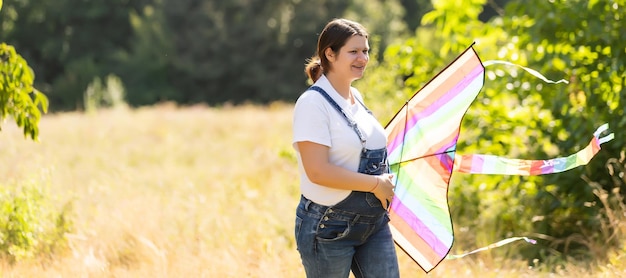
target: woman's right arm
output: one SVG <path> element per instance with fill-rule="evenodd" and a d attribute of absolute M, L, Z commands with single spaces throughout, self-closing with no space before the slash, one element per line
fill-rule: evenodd
<path fill-rule="evenodd" d="M 392 175 L 386 174 L 375 176 L 351 171 L 342 167 L 329 163 L 329 147 L 308 141 L 297 142 L 303 166 L 307 176 L 311 182 L 321 185 L 333 188 L 358 191 L 371 192 L 380 200 L 382 204 L 390 203 L 393 196 L 393 190 Z"/>

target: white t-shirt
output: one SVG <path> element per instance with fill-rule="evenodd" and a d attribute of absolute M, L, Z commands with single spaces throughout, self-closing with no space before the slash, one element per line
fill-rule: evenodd
<path fill-rule="evenodd" d="M 303 167 L 300 154 L 296 142 L 308 141 L 329 147 L 329 159 L 331 163 L 352 171 L 357 172 L 359 164 L 362 145 L 357 133 L 350 127 L 342 114 L 318 92 L 313 90 L 308 90 L 300 96 L 295 104 L 293 122 L 293 145 L 297 153 L 300 177 L 300 186 L 302 194 L 307 198 L 319 204 L 330 206 L 336 204 L 347 197 L 352 191 L 333 188 L 313 183 L 309 180 Z M 351 116 L 366 139 L 366 149 L 378 149 L 386 147 L 386 137 L 384 129 L 378 121 L 356 100 L 353 105 L 346 101 L 332 86 L 324 74 L 314 85 L 320 87 L 340 106 Z M 351 88 L 354 97 L 363 100 L 360 92 L 355 88 Z"/>

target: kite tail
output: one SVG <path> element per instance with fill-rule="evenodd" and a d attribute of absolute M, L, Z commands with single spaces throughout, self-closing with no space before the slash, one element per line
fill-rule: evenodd
<path fill-rule="evenodd" d="M 532 75 L 542 80 L 547 83 L 557 84 L 560 83 L 564 83 L 568 84 L 569 83 L 567 80 L 563 79 L 556 81 L 555 81 L 548 79 L 540 73 L 538 71 L 516 64 L 505 61 L 497 60 L 489 60 L 489 61 L 482 62 L 485 67 L 490 66 L 496 64 L 502 64 L 511 66 L 515 66 L 523 69 Z"/>
<path fill-rule="evenodd" d="M 613 133 L 600 138 L 600 134 L 609 129 L 608 123 L 601 125 L 594 133 L 594 136 L 590 143 L 583 149 L 572 155 L 545 160 L 532 160 L 514 159 L 491 155 L 477 154 L 461 155 L 456 158 L 454 162 L 454 171 L 463 173 L 476 174 L 515 175 L 528 176 L 550 174 L 563 172 L 587 164 L 598 153 L 601 148 L 601 144 L 605 143 L 615 138 Z"/>
<path fill-rule="evenodd" d="M 450 255 L 450 254 L 446 256 L 446 259 L 450 260 L 451 259 L 458 259 L 479 252 L 495 248 L 520 240 L 524 240 L 529 243 L 534 244 L 536 244 L 536 240 L 525 237 L 512 237 L 497 242 L 489 245 L 485 247 L 479 248 L 469 252 L 455 255 Z"/>

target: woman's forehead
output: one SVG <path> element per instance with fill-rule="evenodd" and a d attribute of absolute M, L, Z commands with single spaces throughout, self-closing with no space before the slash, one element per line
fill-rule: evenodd
<path fill-rule="evenodd" d="M 344 46 L 344 47 L 355 48 L 367 48 L 369 47 L 368 43 L 368 39 L 363 36 L 358 35 L 354 35 L 347 40 Z"/>

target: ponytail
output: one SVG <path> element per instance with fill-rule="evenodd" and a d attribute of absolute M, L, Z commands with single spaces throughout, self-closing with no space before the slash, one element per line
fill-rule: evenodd
<path fill-rule="evenodd" d="M 305 72 L 309 78 L 313 83 L 317 81 L 321 76 L 323 73 L 323 67 L 322 67 L 320 59 L 318 57 L 314 57 L 310 59 L 309 60 L 305 67 Z"/>

